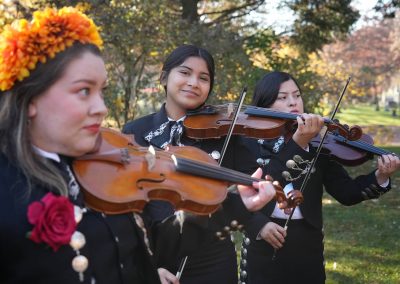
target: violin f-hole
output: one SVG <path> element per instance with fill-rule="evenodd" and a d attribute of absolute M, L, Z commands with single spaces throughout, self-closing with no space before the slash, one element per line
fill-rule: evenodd
<path fill-rule="evenodd" d="M 150 178 L 142 178 L 137 180 L 136 183 L 138 189 L 143 190 L 145 187 L 140 184 L 143 183 L 157 183 L 161 184 L 161 183 L 165 182 L 166 178 L 164 174 L 161 173 L 160 175 L 160 179 Z"/>

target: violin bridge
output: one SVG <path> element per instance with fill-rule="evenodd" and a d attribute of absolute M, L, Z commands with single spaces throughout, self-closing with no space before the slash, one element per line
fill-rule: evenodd
<path fill-rule="evenodd" d="M 145 158 L 147 162 L 148 166 L 148 170 L 149 172 L 153 170 L 155 165 L 156 159 L 155 151 L 154 147 L 150 145 L 148 149 L 148 151 L 145 155 Z"/>
<path fill-rule="evenodd" d="M 232 103 L 228 103 L 227 106 L 227 117 L 231 117 L 231 115 L 232 115 L 234 111 L 234 107 Z"/>
<path fill-rule="evenodd" d="M 123 164 L 128 164 L 130 163 L 130 159 L 129 150 L 126 148 L 122 148 L 121 150 L 120 148 L 120 152 L 121 156 L 120 154 L 121 162 Z"/>

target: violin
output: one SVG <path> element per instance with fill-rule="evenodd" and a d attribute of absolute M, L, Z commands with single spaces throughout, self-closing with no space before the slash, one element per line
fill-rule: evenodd
<path fill-rule="evenodd" d="M 229 128 L 232 123 L 234 108 L 234 104 L 228 104 L 226 105 L 206 105 L 199 109 L 187 112 L 187 116 L 183 122 L 183 126 L 185 127 L 185 135 L 191 138 L 198 139 L 218 138 L 227 135 Z M 284 119 L 265 119 L 264 117 L 250 116 L 241 111 L 238 115 L 232 134 L 235 135 L 245 135 L 246 137 L 271 139 L 279 137 L 289 131 L 289 125 Z"/>
<path fill-rule="evenodd" d="M 221 167 L 206 153 L 194 147 L 169 147 L 168 151 L 138 146 L 131 135 L 125 135 L 110 129 L 102 129 L 98 149 L 94 152 L 80 157 L 74 160 L 72 166 L 78 181 L 83 188 L 84 199 L 88 207 L 110 214 L 117 214 L 131 212 L 141 212 L 149 200 L 163 200 L 168 201 L 178 210 L 184 210 L 201 215 L 207 215 L 216 211 L 227 195 L 227 188 L 230 183 L 248 185 L 261 180 L 236 171 Z M 282 208 L 291 208 L 302 202 L 303 198 L 302 194 L 295 190 L 286 196 L 278 182 L 272 182 L 276 192 L 275 198 Z"/>
<path fill-rule="evenodd" d="M 273 139 L 294 131 L 295 121 L 300 114 L 289 113 L 281 112 L 270 109 L 251 106 L 245 106 L 244 111 L 240 111 L 232 134 L 261 139 Z M 227 134 L 233 118 L 233 104 L 225 105 L 206 105 L 199 109 L 187 112 L 187 116 L 183 123 L 185 130 L 185 135 L 191 138 L 197 139 L 218 138 Z M 353 126 L 350 128 L 346 125 L 341 125 L 338 121 L 325 118 L 324 122 L 330 132 L 337 132 L 342 136 L 349 140 L 358 140 L 362 134 L 362 129 L 358 126 Z"/>
<path fill-rule="evenodd" d="M 383 149 L 373 146 L 373 141 L 372 137 L 364 133 L 359 140 L 355 141 L 351 141 L 341 136 L 336 134 L 328 133 L 323 143 L 323 154 L 329 155 L 333 159 L 346 166 L 358 166 L 369 160 L 373 158 L 374 155 L 382 155 L 391 154 L 399 157 L 399 155 L 391 153 Z M 320 142 L 320 137 L 316 137 L 310 142 L 314 146 L 318 146 Z"/>

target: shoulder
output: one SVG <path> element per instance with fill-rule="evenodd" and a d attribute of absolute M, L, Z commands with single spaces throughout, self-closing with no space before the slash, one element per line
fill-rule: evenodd
<path fill-rule="evenodd" d="M 122 130 L 123 133 L 130 134 L 142 134 L 146 129 L 150 129 L 153 125 L 152 121 L 153 121 L 156 115 L 156 113 L 152 113 L 152 114 L 147 115 L 137 119 L 127 122 L 124 126 Z"/>

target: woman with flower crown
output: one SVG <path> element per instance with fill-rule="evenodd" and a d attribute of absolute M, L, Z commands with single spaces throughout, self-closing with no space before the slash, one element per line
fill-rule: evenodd
<path fill-rule="evenodd" d="M 0 254 L 2 261 L 0 268 L 0 283 L 161 283 L 153 264 L 151 244 L 143 221 L 138 214 L 108 215 L 85 208 L 83 197 L 69 165 L 71 159 L 92 151 L 100 134 L 100 125 L 107 112 L 103 97 L 103 90 L 107 84 L 107 73 L 100 52 L 102 42 L 97 29 L 92 20 L 73 8 L 64 8 L 59 10 L 51 9 L 35 12 L 32 22 L 23 20 L 5 28 L 0 35 L 0 230 Z M 257 209 L 271 199 L 274 194 L 272 186 L 266 182 L 255 183 L 258 193 L 251 187 L 240 187 L 239 191 L 248 209 Z"/>
<path fill-rule="evenodd" d="M 0 185 L 0 254 L 3 261 L 0 270 L 0 283 L 158 283 L 159 279 L 152 263 L 151 248 L 145 245 L 146 233 L 138 215 L 109 216 L 85 209 L 79 188 L 68 165 L 69 157 L 79 156 L 93 149 L 101 123 L 107 112 L 102 93 L 108 81 L 104 63 L 100 55 L 101 39 L 93 22 L 83 14 L 72 8 L 64 8 L 58 11 L 50 9 L 35 13 L 32 22 L 23 20 L 5 28 L 0 39 L 0 136 Z"/>

